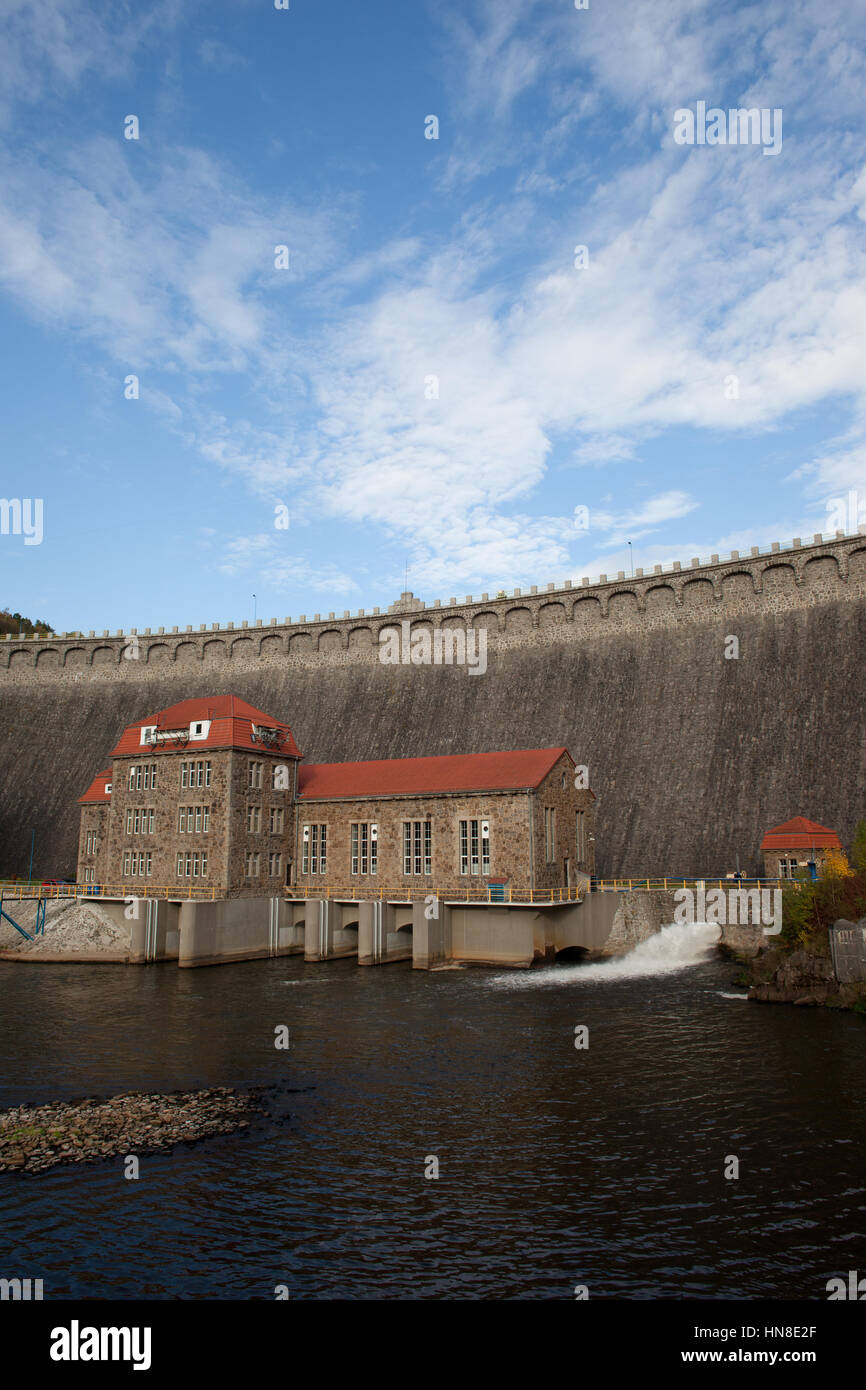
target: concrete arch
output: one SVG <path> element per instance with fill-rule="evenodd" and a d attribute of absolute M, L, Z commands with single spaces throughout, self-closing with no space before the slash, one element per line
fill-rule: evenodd
<path fill-rule="evenodd" d="M 255 655 L 255 643 L 252 637 L 248 636 L 241 636 L 232 641 L 231 646 L 231 658 L 233 661 L 239 659 L 252 659 Z"/>
<path fill-rule="evenodd" d="M 62 663 L 60 651 L 54 648 L 45 648 L 37 651 L 36 658 L 36 663 L 37 667 L 60 667 Z"/>
<path fill-rule="evenodd" d="M 796 585 L 796 577 L 793 565 L 785 562 L 765 566 L 761 572 L 760 578 L 762 591 L 766 594 L 776 594 L 793 590 Z"/>
<path fill-rule="evenodd" d="M 65 667 L 84 667 L 87 663 L 87 654 L 85 649 L 81 647 L 72 647 L 66 649 L 63 663 Z"/>
<path fill-rule="evenodd" d="M 308 632 L 302 632 L 291 635 L 289 643 L 289 650 L 290 654 L 297 654 L 301 652 L 310 652 L 313 648 L 313 641 L 312 634 Z"/>
<path fill-rule="evenodd" d="M 259 656 L 277 656 L 284 654 L 284 638 L 276 634 L 268 634 L 262 638 L 259 647 Z"/>
<path fill-rule="evenodd" d="M 148 649 L 146 661 L 148 665 L 160 665 L 167 664 L 171 659 L 171 654 L 170 649 L 167 643 L 160 642 L 152 644 Z"/>
<path fill-rule="evenodd" d="M 532 626 L 532 617 L 530 609 L 525 606 L 516 606 L 507 610 L 505 614 L 505 631 L 510 632 L 528 632 Z"/>
<path fill-rule="evenodd" d="M 25 648 L 18 648 L 12 652 L 8 663 L 10 667 L 14 665 L 15 667 L 30 666 L 34 664 L 32 651 Z"/>
<path fill-rule="evenodd" d="M 367 647 L 373 645 L 373 636 L 372 629 L 368 626 L 358 626 L 349 630 L 349 646 L 354 648 L 357 647 Z"/>
<path fill-rule="evenodd" d="M 227 661 L 229 658 L 228 650 L 225 642 L 219 639 L 212 639 L 205 642 L 203 649 L 202 658 L 204 662 L 210 664 Z"/>
<path fill-rule="evenodd" d="M 177 664 L 188 665 L 201 662 L 202 658 L 202 653 L 198 645 L 191 641 L 180 642 L 175 648 L 174 659 Z"/>
<path fill-rule="evenodd" d="M 466 623 L 464 617 L 452 616 L 443 618 L 441 625 L 443 629 L 466 629 Z"/>
<path fill-rule="evenodd" d="M 544 628 L 560 624 L 567 620 L 567 613 L 565 604 L 560 601 L 549 601 L 542 604 L 538 612 L 538 620 L 539 626 Z"/>
<path fill-rule="evenodd" d="M 471 626 L 477 629 L 485 629 L 489 631 L 498 632 L 501 628 L 501 616 L 494 610 L 481 610 L 472 617 Z"/>
<path fill-rule="evenodd" d="M 715 596 L 714 586 L 709 578 L 699 577 L 686 580 L 682 587 L 682 598 L 683 606 L 687 608 L 693 608 L 713 603 Z"/>
<path fill-rule="evenodd" d="M 111 647 L 102 645 L 97 647 L 93 650 L 90 662 L 91 666 L 100 665 L 116 665 L 119 659 L 119 655 L 117 651 Z"/>
<path fill-rule="evenodd" d="M 320 632 L 317 645 L 317 650 L 321 652 L 336 651 L 343 648 L 343 635 L 338 628 L 324 630 Z"/>

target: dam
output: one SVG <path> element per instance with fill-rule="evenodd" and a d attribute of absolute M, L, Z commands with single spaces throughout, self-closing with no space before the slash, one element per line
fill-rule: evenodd
<path fill-rule="evenodd" d="M 664 566 L 521 591 L 423 604 L 409 596 L 390 613 L 368 612 L 246 624 L 136 632 L 53 635 L 0 642 L 0 752 L 4 769 L 0 805 L 1 875 L 27 875 L 32 837 L 34 877 L 70 878 L 75 874 L 79 798 L 106 757 L 118 729 L 172 702 L 229 688 L 291 724 L 306 759 L 321 762 L 457 753 L 563 744 L 588 768 L 597 799 L 597 873 L 602 877 L 723 876 L 737 867 L 755 875 L 762 829 L 798 813 L 835 827 L 845 843 L 861 814 L 866 761 L 863 727 L 862 654 L 866 646 L 866 535 L 840 533 Z M 408 619 L 414 629 L 486 629 L 487 670 L 472 677 L 461 666 L 385 664 L 379 658 L 380 633 Z"/>

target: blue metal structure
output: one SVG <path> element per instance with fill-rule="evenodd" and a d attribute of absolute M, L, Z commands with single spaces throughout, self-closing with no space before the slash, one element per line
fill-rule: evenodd
<path fill-rule="evenodd" d="M 5 919 L 26 939 L 32 941 L 39 935 L 44 933 L 46 906 L 46 899 L 42 897 L 36 897 L 36 922 L 34 931 L 32 935 L 22 927 L 4 910 L 2 893 L 0 893 L 0 919 Z"/>

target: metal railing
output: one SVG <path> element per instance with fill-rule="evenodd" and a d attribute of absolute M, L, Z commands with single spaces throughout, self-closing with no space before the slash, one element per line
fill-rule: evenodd
<path fill-rule="evenodd" d="M 679 889 L 694 889 L 702 887 L 706 890 L 717 889 L 781 888 L 789 881 L 778 878 L 698 878 L 643 877 L 631 878 L 598 879 L 594 881 L 594 891 L 623 891 L 627 890 L 656 891 L 675 891 Z"/>
<path fill-rule="evenodd" d="M 155 898 L 214 899 L 225 896 L 225 892 L 214 885 L 209 886 L 200 884 L 154 885 L 138 882 L 115 884 L 78 883 L 70 884 L 54 884 L 35 881 L 30 882 L 0 881 L 0 894 L 4 900 L 44 899 L 109 898 Z"/>
<path fill-rule="evenodd" d="M 284 887 L 283 892 L 288 899 L 326 899 L 360 901 L 380 900 L 392 902 L 425 901 L 432 896 L 444 901 L 523 904 L 532 903 L 546 904 L 583 901 L 587 885 L 547 889 L 534 889 L 505 886 L 432 891 L 429 887 L 402 886 L 396 887 L 356 883 L 348 886 L 298 885 Z"/>

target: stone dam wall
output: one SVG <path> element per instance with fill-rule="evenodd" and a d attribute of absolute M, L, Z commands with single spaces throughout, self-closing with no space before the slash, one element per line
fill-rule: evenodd
<path fill-rule="evenodd" d="M 75 874 L 80 797 L 126 724 L 183 698 L 233 692 L 290 723 L 307 761 L 337 761 L 565 744 L 588 769 L 598 800 L 597 869 L 601 876 L 725 874 L 736 867 L 757 871 L 761 836 L 767 827 L 800 813 L 835 828 L 846 843 L 866 806 L 864 655 L 866 651 L 866 534 L 772 548 L 767 552 L 598 582 L 403 611 L 235 627 L 0 641 L 0 874 L 27 874 L 32 828 L 36 833 L 35 875 L 58 877 Z M 379 631 L 408 618 L 413 628 L 486 628 L 487 671 L 476 675 L 457 665 L 384 665 L 379 658 Z M 728 658 L 731 636 L 739 642 L 739 656 Z"/>

